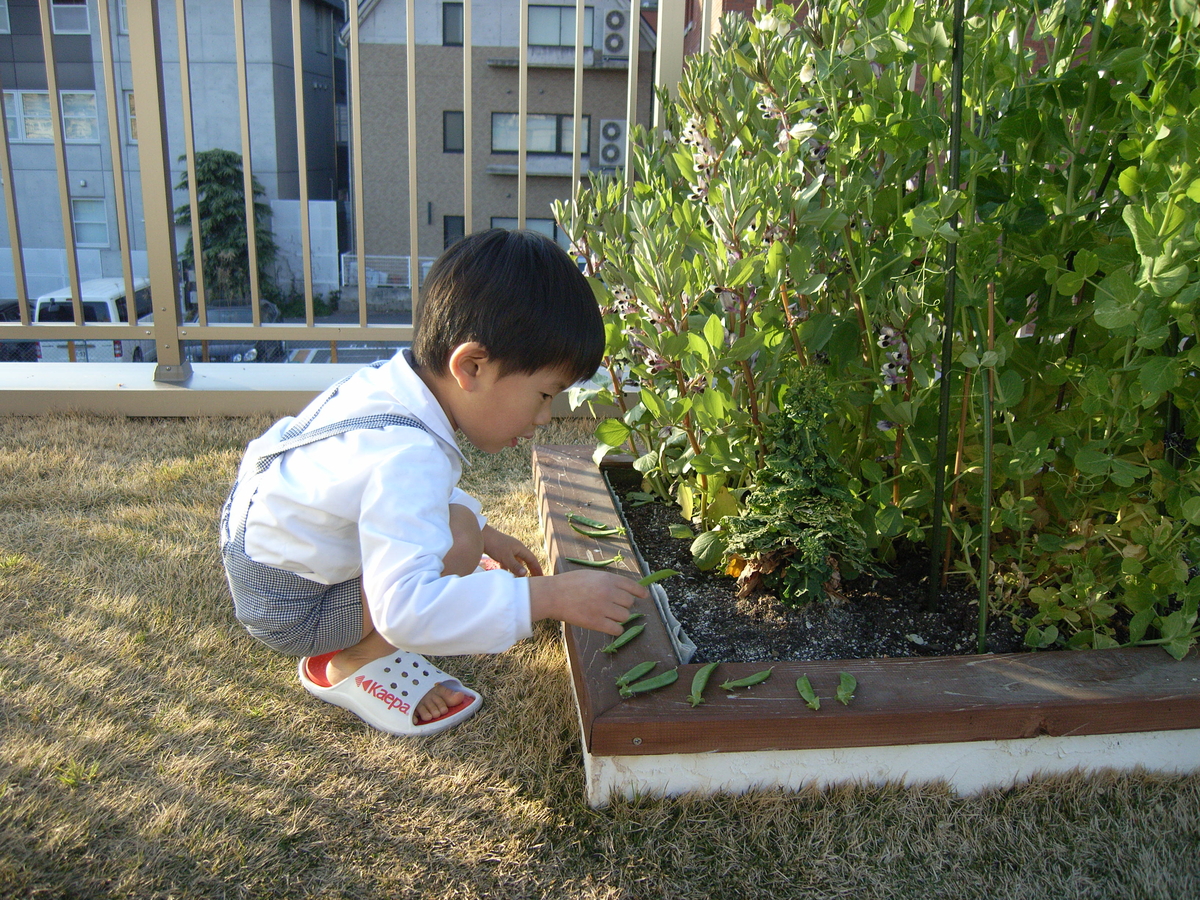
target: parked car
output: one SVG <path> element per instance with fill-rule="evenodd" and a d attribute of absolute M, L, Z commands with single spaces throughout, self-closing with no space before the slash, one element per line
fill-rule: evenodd
<path fill-rule="evenodd" d="M 278 362 L 286 360 L 287 352 L 282 341 L 261 340 L 254 342 L 208 341 L 208 361 L 249 362 Z M 236 306 L 214 305 L 210 304 L 207 308 L 208 324 L 252 324 L 252 309 L 249 304 Z M 260 302 L 260 318 L 262 323 L 279 322 L 282 317 L 279 309 L 274 303 L 264 300 Z M 184 342 L 184 355 L 191 361 L 199 361 L 202 356 L 202 348 L 198 342 Z M 193 325 L 199 318 L 192 318 Z"/>
<path fill-rule="evenodd" d="M 43 340 L 37 343 L 37 359 L 44 361 L 67 361 L 71 358 L 68 344 L 73 343 L 75 361 L 105 362 L 142 361 L 154 342 L 142 340 L 98 340 L 77 338 L 70 340 Z M 128 322 L 125 281 L 121 278 L 103 278 L 84 281 L 80 286 L 83 321 L 102 323 Z M 35 302 L 33 318 L 34 323 L 75 322 L 71 288 L 67 286 L 39 296 Z M 153 312 L 148 279 L 134 279 L 136 321 Z"/>
<path fill-rule="evenodd" d="M 257 341 L 211 340 L 204 342 L 187 340 L 182 342 L 182 353 L 187 362 L 269 362 L 286 361 L 288 352 L 282 341 L 261 340 Z M 214 301 L 207 306 L 207 321 L 209 325 L 236 324 L 252 324 L 252 309 L 249 304 L 237 305 L 226 305 L 219 301 Z M 264 300 L 260 302 L 261 323 L 271 323 L 281 321 L 281 313 L 274 303 Z M 194 326 L 199 324 L 198 311 L 192 307 L 185 317 L 184 326 Z M 146 357 L 150 361 L 157 361 L 157 348 L 152 345 Z M 153 315 L 138 320 L 145 324 L 153 324 Z M 205 343 L 207 343 L 207 359 L 205 355 Z"/>
<path fill-rule="evenodd" d="M 37 362 L 37 349 L 36 342 L 28 341 L 0 341 L 0 362 Z M 0 301 L 0 322 L 20 322 L 20 308 L 17 300 Z"/>

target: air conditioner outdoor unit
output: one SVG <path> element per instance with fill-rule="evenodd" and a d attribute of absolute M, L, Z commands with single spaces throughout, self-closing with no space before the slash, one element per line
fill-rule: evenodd
<path fill-rule="evenodd" d="M 629 55 L 628 50 L 629 41 L 628 12 L 618 9 L 611 9 L 605 14 L 603 40 L 601 52 L 604 60 L 627 60 Z"/>
<path fill-rule="evenodd" d="M 623 166 L 625 162 L 626 132 L 626 120 L 600 120 L 599 162 L 602 167 L 612 167 Z"/>

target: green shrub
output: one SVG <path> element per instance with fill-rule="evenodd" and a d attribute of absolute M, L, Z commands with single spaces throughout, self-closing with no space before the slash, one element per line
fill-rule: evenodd
<path fill-rule="evenodd" d="M 768 413 L 781 406 L 792 371 L 819 361 L 837 402 L 829 424 L 831 449 L 847 467 L 870 548 L 885 563 L 901 542 L 930 542 L 935 510 L 950 523 L 952 572 L 974 578 L 1029 629 L 1029 645 L 1087 647 L 1158 641 L 1178 656 L 1196 637 L 1200 552 L 1200 349 L 1195 306 L 1200 298 L 1200 60 L 1196 0 L 1023 4 L 976 0 L 966 5 L 960 176 L 951 176 L 953 15 L 950 0 L 829 0 L 801 14 L 782 4 L 753 23 L 727 17 L 711 54 L 691 58 L 660 133 L 634 132 L 635 183 L 599 179 L 559 216 L 585 260 L 608 315 L 604 395 L 623 411 L 598 429 L 599 455 L 617 446 L 633 451 L 648 486 L 706 531 L 742 511 L 768 458 Z M 940 441 L 950 460 L 939 468 Z"/>

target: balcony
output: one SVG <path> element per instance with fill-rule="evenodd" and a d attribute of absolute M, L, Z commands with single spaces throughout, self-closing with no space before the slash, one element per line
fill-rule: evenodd
<path fill-rule="evenodd" d="M 289 7 L 246 0 L 225 13 L 195 3 L 99 5 L 73 28 L 70 42 L 56 35 L 62 24 L 42 9 L 40 20 L 13 18 L 41 49 L 46 90 L 4 84 L 9 129 L 0 138 L 0 165 L 8 246 L 0 249 L 0 414 L 29 415 L 64 410 L 141 415 L 251 414 L 295 409 L 353 367 L 390 354 L 410 341 L 420 310 L 420 280 L 447 240 L 500 219 L 540 228 L 553 223 L 549 202 L 567 178 L 586 179 L 593 158 L 625 158 L 625 148 L 583 147 L 553 158 L 530 152 L 525 127 L 517 153 L 491 156 L 486 133 L 490 110 L 517 108 L 522 122 L 554 101 L 558 114 L 616 121 L 627 144 L 626 121 L 653 125 L 652 83 L 677 84 L 682 68 L 682 28 L 652 45 L 639 39 L 648 26 L 612 35 L 602 30 L 638 14 L 640 3 L 621 5 L 578 46 L 628 39 L 627 55 L 639 65 L 609 65 L 589 49 L 534 46 L 517 23 L 520 6 L 487 12 L 473 28 L 471 3 L 464 4 L 465 47 L 443 47 L 412 20 L 416 11 L 401 4 L 351 4 L 343 23 L 322 2 L 292 0 Z M 205 167 L 215 146 L 232 155 L 241 171 L 221 182 L 238 196 L 242 282 L 233 293 L 211 264 L 195 265 L 190 222 L 206 221 Z M 98 277 L 133 289 L 147 281 L 153 315 L 94 317 L 83 291 Z M 455 155 L 423 141 L 425 131 L 436 129 L 437 110 L 458 108 L 468 139 Z M 214 361 L 229 342 L 286 348 L 280 361 Z M 37 297 L 64 286 L 67 299 L 52 325 L 39 314 Z M 520 40 L 510 49 L 472 43 L 499 21 Z M 214 311 L 232 302 L 246 307 L 249 315 L 231 324 Z M 582 106 L 585 79 L 608 78 L 599 88 L 589 83 L 589 109 Z M 682 22 L 684 3 L 674 0 L 662 6 Z M 56 359 L 36 348 L 52 340 L 62 351 Z M 494 81 L 516 78 L 497 101 Z M 477 65 L 512 54 L 512 66 Z M 394 76 L 400 92 L 375 93 Z M 283 311 L 279 317 L 262 314 L 273 303 Z M 201 257 L 215 249 L 199 241 Z"/>

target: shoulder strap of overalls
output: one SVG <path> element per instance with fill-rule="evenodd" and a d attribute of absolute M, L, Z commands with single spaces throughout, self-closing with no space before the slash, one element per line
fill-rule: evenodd
<path fill-rule="evenodd" d="M 256 463 L 256 474 L 262 474 L 277 457 L 294 448 L 307 445 L 328 437 L 359 429 L 375 429 L 397 425 L 413 427 L 428 432 L 426 425 L 418 419 L 396 414 L 379 414 L 349 418 L 312 430 L 308 430 L 311 423 L 330 400 L 337 394 L 341 386 L 352 376 L 348 376 L 331 387 L 312 411 L 302 420 L 298 420 L 282 432 L 280 441 L 267 453 L 259 457 Z M 385 360 L 372 364 L 372 368 L 385 364 Z"/>

